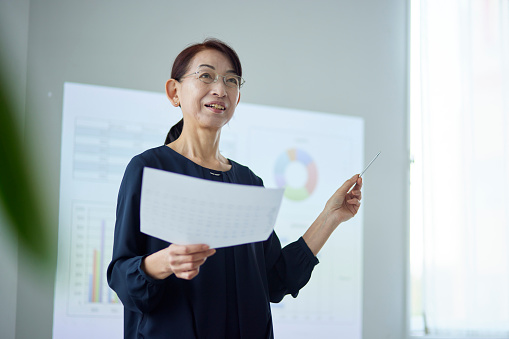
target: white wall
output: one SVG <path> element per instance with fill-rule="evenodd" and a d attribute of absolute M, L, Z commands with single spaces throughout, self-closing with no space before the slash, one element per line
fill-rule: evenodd
<path fill-rule="evenodd" d="M 246 81 L 241 100 L 251 103 L 361 116 L 365 119 L 366 162 L 381 149 L 382 156 L 366 176 L 364 198 L 365 219 L 364 240 L 363 332 L 366 339 L 403 338 L 405 333 L 406 295 L 408 148 L 407 123 L 407 0 L 331 0 L 325 1 L 267 0 L 247 2 L 239 1 L 179 1 L 157 0 L 142 2 L 134 0 L 88 1 L 64 0 L 39 0 L 30 2 L 28 42 L 26 134 L 33 151 L 33 158 L 48 190 L 46 195 L 55 205 L 58 201 L 61 120 L 63 82 L 67 81 L 162 92 L 174 57 L 185 46 L 209 36 L 217 37 L 231 43 L 242 59 Z M 20 257 L 16 322 L 16 338 L 51 338 L 53 277 L 37 279 Z M 55 208 L 51 215 L 56 233 L 58 212 Z M 1 307 L 0 319 L 13 310 Z"/>

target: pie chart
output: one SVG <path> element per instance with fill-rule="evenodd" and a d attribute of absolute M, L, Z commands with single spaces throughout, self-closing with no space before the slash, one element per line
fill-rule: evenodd
<path fill-rule="evenodd" d="M 317 167 L 311 156 L 303 150 L 292 148 L 280 154 L 276 161 L 274 170 L 276 183 L 278 187 L 285 188 L 284 196 L 290 200 L 301 201 L 311 196 L 316 187 L 317 181 Z M 302 182 L 301 184 L 295 185 L 295 180 L 290 180 L 289 176 L 291 175 L 290 170 L 292 170 L 294 174 L 297 171 L 301 170 L 301 177 L 308 176 Z"/>

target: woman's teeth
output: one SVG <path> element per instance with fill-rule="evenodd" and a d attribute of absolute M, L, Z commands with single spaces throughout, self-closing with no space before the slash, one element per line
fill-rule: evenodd
<path fill-rule="evenodd" d="M 211 105 L 206 105 L 207 107 L 211 107 L 217 109 L 224 110 L 225 108 L 224 106 L 216 104 L 209 104 Z"/>

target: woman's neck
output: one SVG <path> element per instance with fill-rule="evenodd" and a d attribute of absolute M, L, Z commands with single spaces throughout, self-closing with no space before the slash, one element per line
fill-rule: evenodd
<path fill-rule="evenodd" d="M 191 130 L 184 125 L 183 131 L 178 139 L 168 145 L 171 148 L 185 157 L 203 167 L 220 171 L 226 171 L 230 169 L 231 165 L 227 159 L 220 154 L 219 150 L 220 132 L 222 130 L 207 130 L 197 129 Z"/>

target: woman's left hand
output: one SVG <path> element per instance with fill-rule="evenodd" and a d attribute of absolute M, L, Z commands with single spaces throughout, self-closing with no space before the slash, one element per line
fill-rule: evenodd
<path fill-rule="evenodd" d="M 313 223 L 304 234 L 303 238 L 311 251 L 316 256 L 332 233 L 340 223 L 344 222 L 356 215 L 360 207 L 360 201 L 362 197 L 361 191 L 362 185 L 362 180 L 357 173 L 350 179 L 345 182 L 331 197 L 327 202 L 324 209 Z M 349 193 L 350 187 L 352 189 Z"/>
<path fill-rule="evenodd" d="M 357 214 L 360 207 L 360 201 L 362 197 L 361 187 L 362 189 L 362 178 L 357 174 L 345 182 L 331 197 L 326 204 L 324 211 L 329 218 L 333 218 L 335 225 L 337 225 L 350 219 Z M 349 190 L 354 184 L 355 185 L 349 193 Z"/>

